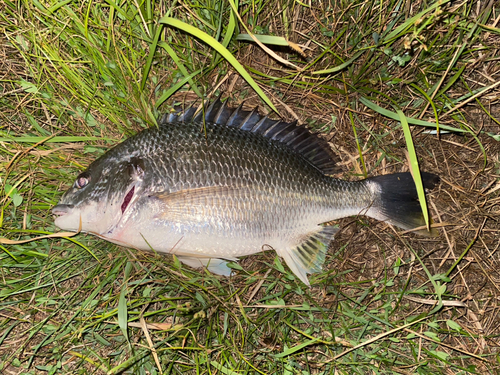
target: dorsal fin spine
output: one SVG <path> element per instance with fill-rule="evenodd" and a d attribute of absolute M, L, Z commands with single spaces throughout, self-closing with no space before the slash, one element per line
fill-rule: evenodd
<path fill-rule="evenodd" d="M 240 120 L 239 124 L 235 123 L 231 126 L 234 126 L 245 131 L 249 131 L 251 132 L 256 123 L 261 120 L 261 117 L 258 112 L 256 108 L 252 109 L 254 110 L 248 111 L 243 111 L 243 110 L 238 113 L 238 116 L 235 117 L 235 120 L 239 119 Z"/>
<path fill-rule="evenodd" d="M 241 129 L 243 129 L 245 126 L 250 120 L 255 113 L 255 109 L 251 110 L 253 111 L 248 112 L 247 116 L 246 116 L 242 122 L 242 124 L 238 127 Z"/>
<path fill-rule="evenodd" d="M 221 124 L 221 121 L 220 121 L 225 110 L 227 109 L 226 102 L 223 102 L 221 106 L 217 112 L 214 118 L 214 123 L 219 124 Z"/>
<path fill-rule="evenodd" d="M 205 121 L 208 122 L 215 122 L 214 119 L 222 103 L 219 96 L 214 101 L 209 104 L 208 108 L 205 112 Z"/>
<path fill-rule="evenodd" d="M 257 128 L 258 130 L 262 124 L 266 121 L 267 117 L 268 116 L 265 116 L 261 118 L 262 119 L 258 121 L 249 131 L 253 132 L 257 132 Z"/>
<path fill-rule="evenodd" d="M 279 126 L 282 122 L 281 121 L 277 121 L 268 128 L 261 134 L 269 138 L 273 138 L 271 137 L 275 134 L 273 134 L 273 130 L 277 129 L 278 128 L 279 130 Z"/>
<path fill-rule="evenodd" d="M 203 118 L 205 110 L 202 108 L 201 108 L 192 119 L 194 121 L 201 121 Z M 194 108 L 195 105 L 191 106 Z"/>
<path fill-rule="evenodd" d="M 273 135 L 273 139 L 278 139 L 282 142 L 286 144 L 287 144 L 287 139 L 286 141 L 287 135 L 292 133 L 296 126 L 295 123 L 288 123 L 288 125 L 287 125 L 281 129 L 276 133 Z"/>
<path fill-rule="evenodd" d="M 232 114 L 230 116 L 227 121 L 227 126 L 238 126 L 235 124 L 233 124 L 233 122 L 238 116 L 242 110 L 243 105 L 243 101 L 237 108 L 233 110 Z M 241 124 L 240 126 L 237 127 L 241 127 Z"/>
<path fill-rule="evenodd" d="M 257 123 L 252 130 L 252 132 L 255 132 L 261 134 L 265 136 L 266 130 L 278 122 L 277 120 L 273 120 L 266 116 L 262 118 L 262 120 Z"/>
<path fill-rule="evenodd" d="M 305 143 L 309 141 L 309 140 L 307 137 L 305 138 L 298 143 L 294 144 L 294 146 L 297 150 L 301 150 L 301 153 L 303 148 L 302 145 Z"/>
<path fill-rule="evenodd" d="M 216 98 L 218 99 L 216 100 L 211 103 L 210 104 L 205 112 L 205 120 L 208 121 L 209 121 L 210 116 L 217 102 L 220 101 L 220 98 Z"/>
<path fill-rule="evenodd" d="M 243 103 L 236 108 L 232 108 L 227 105 L 227 101 L 222 102 L 219 96 L 213 101 L 205 105 L 205 112 L 201 111 L 195 115 L 197 106 L 193 105 L 184 111 L 162 116 L 159 121 L 161 125 L 177 122 L 199 122 L 204 118 L 207 123 L 230 127 L 235 127 L 245 131 L 259 134 L 268 139 L 276 141 L 287 146 L 298 153 L 324 174 L 333 174 L 337 169 L 335 161 L 335 157 L 327 142 L 312 133 L 306 128 L 301 126 L 297 126 L 297 120 L 291 123 L 279 120 L 274 120 L 259 114 L 256 107 L 251 111 L 246 111 L 242 109 Z"/>

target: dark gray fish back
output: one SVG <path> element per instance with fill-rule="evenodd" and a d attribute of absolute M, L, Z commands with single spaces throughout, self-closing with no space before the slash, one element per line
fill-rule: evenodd
<path fill-rule="evenodd" d="M 279 120 L 274 120 L 259 114 L 256 109 L 249 111 L 242 110 L 242 104 L 237 108 L 232 108 L 228 106 L 218 98 L 198 113 L 195 106 L 191 106 L 184 111 L 170 114 L 165 114 L 159 121 L 160 127 L 170 123 L 181 122 L 201 122 L 203 121 L 217 125 L 238 128 L 242 130 L 262 135 L 266 138 L 274 140 L 284 144 L 301 155 L 325 175 L 330 175 L 338 171 L 338 167 L 336 163 L 336 157 L 330 148 L 327 142 L 311 132 L 305 126 L 297 126 L 296 122 L 291 123 Z"/>

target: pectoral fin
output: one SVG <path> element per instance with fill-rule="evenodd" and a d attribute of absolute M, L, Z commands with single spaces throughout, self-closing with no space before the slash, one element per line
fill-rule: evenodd
<path fill-rule="evenodd" d="M 302 239 L 299 243 L 292 247 L 283 251 L 278 250 L 278 254 L 285 260 L 288 266 L 297 277 L 308 286 L 310 285 L 307 275 L 313 273 L 321 271 L 325 259 L 325 255 L 328 249 L 329 244 L 335 234 L 340 229 L 330 226 L 319 227 L 317 231 L 310 233 Z"/>
<path fill-rule="evenodd" d="M 157 193 L 151 196 L 161 201 L 164 206 L 163 212 L 156 218 L 163 219 L 169 219 L 173 221 L 181 221 L 199 217 L 207 214 L 206 210 L 210 207 L 215 207 L 223 205 L 228 199 L 244 197 L 248 192 L 248 188 L 224 186 L 209 186 L 196 188 L 180 190 L 175 192 L 167 192 Z"/>

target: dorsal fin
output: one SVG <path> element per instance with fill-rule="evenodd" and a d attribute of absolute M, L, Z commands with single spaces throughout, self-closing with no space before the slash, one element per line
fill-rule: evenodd
<path fill-rule="evenodd" d="M 204 111 L 200 111 L 196 114 L 197 105 L 190 106 L 186 110 L 164 115 L 159 121 L 160 125 L 176 122 L 203 121 L 203 114 L 206 122 L 224 126 L 240 128 L 240 129 L 260 134 L 267 138 L 283 143 L 306 158 L 310 163 L 327 175 L 332 174 L 338 171 L 335 155 L 330 148 L 327 142 L 312 133 L 305 126 L 298 126 L 296 121 L 291 123 L 279 120 L 273 120 L 266 116 L 260 115 L 256 109 L 249 111 L 243 110 L 241 105 L 236 108 L 230 107 L 218 97 L 217 99 L 206 105 Z"/>

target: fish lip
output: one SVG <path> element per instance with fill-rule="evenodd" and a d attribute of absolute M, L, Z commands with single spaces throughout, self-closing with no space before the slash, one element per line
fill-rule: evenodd
<path fill-rule="evenodd" d="M 56 215 L 57 216 L 62 216 L 66 214 L 71 211 L 74 207 L 74 205 L 68 204 L 58 204 L 52 208 L 52 214 Z"/>

